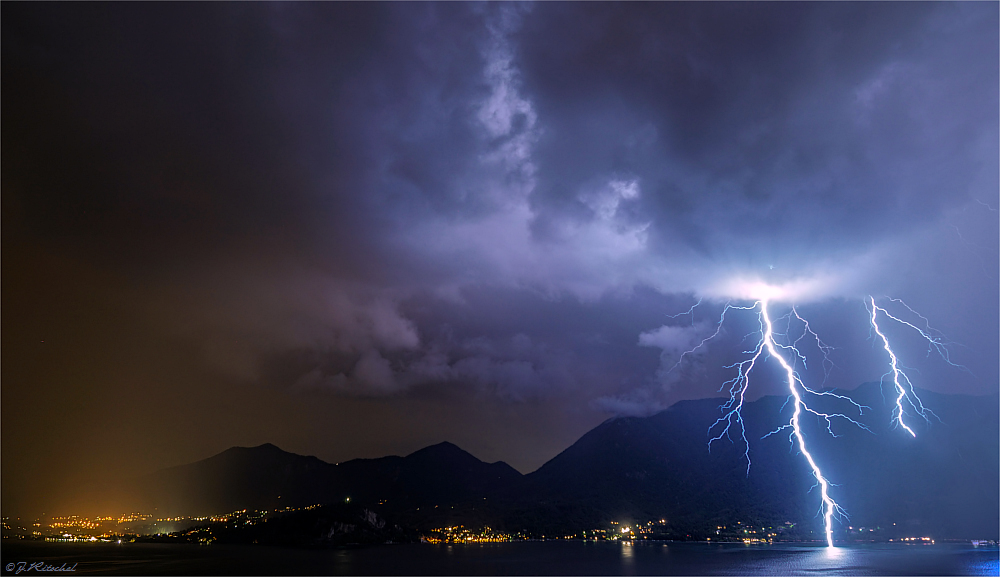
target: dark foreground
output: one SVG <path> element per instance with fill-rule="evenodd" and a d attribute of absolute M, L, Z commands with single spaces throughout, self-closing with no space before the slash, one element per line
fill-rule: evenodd
<path fill-rule="evenodd" d="M 761 545 L 690 543 L 640 543 L 633 545 L 611 542 L 549 541 L 488 544 L 404 544 L 318 550 L 236 545 L 82 544 L 28 542 L 3 543 L 1 551 L 3 574 L 16 574 L 19 562 L 25 562 L 21 576 L 39 572 L 26 569 L 34 562 L 44 562 L 53 567 L 75 568 L 75 572 L 46 572 L 51 575 L 112 574 L 153 575 L 188 574 L 219 575 L 305 575 L 739 575 L 1000 575 L 1000 551 L 995 547 L 985 548 L 962 544 L 924 545 L 885 544 L 841 547 L 831 551 L 819 546 L 785 544 Z"/>

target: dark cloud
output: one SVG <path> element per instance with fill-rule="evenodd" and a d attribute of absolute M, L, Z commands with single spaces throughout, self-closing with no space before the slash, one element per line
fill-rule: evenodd
<path fill-rule="evenodd" d="M 533 200 L 542 220 L 566 218 L 566 206 L 579 203 L 580 189 L 593 180 L 630 177 L 642 184 L 640 215 L 651 221 L 658 252 L 679 240 L 715 259 L 780 259 L 793 242 L 810 256 L 866 249 L 868 244 L 926 225 L 944 209 L 964 205 L 992 189 L 970 187 L 977 175 L 991 171 L 996 150 L 995 13 L 986 7 L 926 4 L 904 11 L 888 6 L 799 6 L 780 8 L 761 4 L 705 6 L 667 4 L 641 8 L 597 4 L 584 6 L 540 6 L 519 37 L 525 86 L 545 123 L 546 136 L 538 145 L 539 187 Z"/>

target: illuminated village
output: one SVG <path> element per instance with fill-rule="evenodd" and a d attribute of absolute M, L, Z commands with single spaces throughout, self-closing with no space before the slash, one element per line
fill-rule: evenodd
<path fill-rule="evenodd" d="M 3 539 L 30 539 L 54 542 L 133 542 L 140 537 L 161 535 L 207 535 L 198 542 L 211 543 L 211 526 L 243 526 L 256 524 L 271 516 L 298 511 L 315 509 L 319 504 L 306 507 L 277 509 L 272 511 L 250 510 L 245 509 L 224 514 L 193 517 L 156 517 L 148 513 L 132 512 L 117 516 L 102 516 L 91 518 L 74 515 L 37 518 L 30 521 L 5 516 L 2 521 Z"/>
<path fill-rule="evenodd" d="M 130 543 L 140 541 L 185 542 L 209 545 L 216 541 L 215 531 L 250 526 L 298 511 L 308 511 L 322 506 L 317 504 L 305 507 L 268 510 L 240 510 L 224 514 L 193 517 L 156 517 L 147 513 L 135 512 L 114 516 L 87 517 L 74 515 L 37 518 L 29 521 L 18 518 L 3 517 L 3 538 L 55 542 L 103 543 Z M 461 525 L 442 527 L 420 532 L 420 542 L 432 544 L 474 544 L 537 540 L 613 541 L 632 545 L 642 541 L 672 541 L 667 536 L 667 519 L 660 519 L 643 523 L 610 522 L 608 526 L 584 530 L 571 534 L 550 535 L 500 531 L 488 526 L 477 528 Z M 741 543 L 753 545 L 798 541 L 791 532 L 795 526 L 790 522 L 778 527 L 749 525 L 738 521 L 731 524 L 715 526 L 714 536 L 703 540 L 712 543 Z M 882 528 L 852 527 L 847 528 L 850 541 L 867 541 L 896 542 L 915 545 L 936 543 L 935 539 L 925 536 L 912 536 L 885 539 Z M 994 541 L 975 541 L 974 545 L 996 545 Z"/>

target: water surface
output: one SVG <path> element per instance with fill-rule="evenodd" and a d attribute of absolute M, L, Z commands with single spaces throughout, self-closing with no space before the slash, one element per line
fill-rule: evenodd
<path fill-rule="evenodd" d="M 238 575 L 689 575 L 1000 575 L 1000 551 L 995 547 L 985 548 L 964 544 L 915 545 L 891 544 L 856 545 L 834 548 L 795 544 L 761 545 L 651 542 L 628 545 L 615 542 L 546 541 L 484 544 L 406 544 L 318 550 L 236 545 L 86 544 L 23 542 L 3 543 L 0 549 L 4 574 L 14 574 L 7 570 L 11 563 L 43 561 L 53 566 L 75 566 L 76 571 L 62 575 L 105 574 L 163 575 L 178 574 Z"/>

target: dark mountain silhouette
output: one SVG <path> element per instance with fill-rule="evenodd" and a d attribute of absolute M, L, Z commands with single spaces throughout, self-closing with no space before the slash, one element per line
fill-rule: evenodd
<path fill-rule="evenodd" d="M 354 502 L 387 504 L 393 509 L 413 509 L 447 505 L 494 492 L 522 475 L 503 462 L 487 464 L 452 444 L 445 442 L 422 449 L 404 457 L 392 456 L 374 459 L 358 459 L 336 464 L 327 463 L 315 457 L 295 455 L 268 443 L 253 448 L 235 447 L 202 461 L 160 471 L 141 479 L 141 507 L 172 515 L 201 515 L 245 509 L 274 509 L 344 501 L 350 497 Z"/>
<path fill-rule="evenodd" d="M 719 399 L 679 402 L 661 413 L 645 418 L 627 417 L 610 420 L 584 435 L 580 440 L 526 478 L 519 490 L 495 498 L 511 508 L 510 522 L 527 521 L 530 526 L 546 532 L 558 532 L 568 515 L 573 525 L 596 528 L 610 521 L 668 519 L 673 526 L 694 530 L 742 519 L 802 519 L 804 496 L 812 482 L 794 454 L 783 448 L 777 451 L 752 451 L 752 475 L 747 476 L 744 448 L 724 439 L 708 446 L 707 428 L 719 415 Z M 758 423 L 771 423 L 784 399 L 766 398 L 746 405 L 743 412 L 750 440 L 758 438 L 770 430 Z M 530 502 L 520 496 L 531 495 Z"/>
<path fill-rule="evenodd" d="M 163 470 L 140 479 L 141 508 L 156 509 L 160 514 L 179 515 L 202 515 L 219 513 L 242 509 L 270 509 L 316 503 L 315 499 L 328 499 L 330 488 L 334 480 L 332 465 L 314 457 L 291 454 L 270 443 L 251 448 L 234 447 L 202 461 Z"/>
<path fill-rule="evenodd" d="M 505 528 L 555 532 L 566 527 L 599 527 L 610 521 L 642 521 L 664 519 L 681 532 L 711 535 L 715 526 L 739 521 L 781 526 L 788 521 L 818 529 L 819 490 L 811 490 L 815 482 L 799 449 L 789 442 L 788 430 L 762 438 L 790 419 L 793 406 L 782 397 L 767 397 L 744 405 L 743 415 L 752 466 L 747 473 L 745 448 L 738 432 L 713 444 L 709 451 L 707 429 L 720 416 L 719 399 L 680 402 L 654 416 L 618 418 L 605 422 L 523 480 L 520 487 L 492 498 Z M 893 528 L 901 534 L 964 538 L 1000 535 L 1000 396 L 979 397 L 918 392 L 940 419 L 906 418 L 917 434 L 916 439 L 891 423 L 892 393 L 883 396 L 876 382 L 845 392 L 866 407 L 860 418 L 869 431 L 834 419 L 835 438 L 825 431 L 825 422 L 808 413 L 801 417 L 808 446 L 832 484 L 832 496 L 847 510 L 844 527 Z M 819 411 L 854 415 L 849 404 L 825 396 L 810 401 Z"/>
<path fill-rule="evenodd" d="M 743 417 L 751 465 L 748 473 L 743 439 L 737 430 L 708 447 L 708 429 L 720 415 L 720 399 L 683 401 L 653 416 L 615 418 L 601 424 L 533 473 L 523 476 L 503 462 L 487 464 L 448 442 L 428 447 L 405 457 L 361 459 L 335 464 L 288 453 L 268 444 L 253 448 L 234 448 L 200 462 L 162 471 L 145 479 L 146 503 L 165 511 L 190 514 L 342 502 L 360 503 L 410 526 L 424 529 L 459 524 L 547 534 L 572 533 L 618 521 L 666 520 L 669 530 L 685 535 L 712 535 L 717 524 L 747 523 L 783 526 L 786 521 L 819 533 L 819 498 L 806 462 L 785 431 L 767 435 L 789 420 L 793 407 L 782 397 L 766 397 L 744 404 Z M 809 413 L 802 416 L 807 444 L 833 486 L 833 496 L 851 515 L 842 525 L 890 528 L 898 533 L 953 538 L 996 538 L 1000 533 L 1000 395 L 982 397 L 919 393 L 939 418 L 906 417 L 917 438 L 892 425 L 893 394 L 873 382 L 844 393 L 866 407 L 861 415 L 847 403 L 825 395 L 811 399 L 812 405 L 821 412 L 842 412 L 865 423 L 867 430 L 834 419 L 831 426 L 836 438 L 825 431 L 825 421 Z"/>

